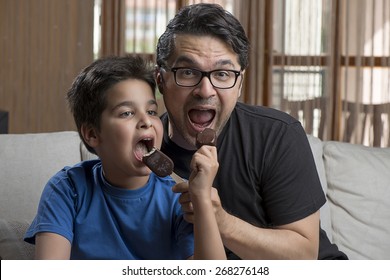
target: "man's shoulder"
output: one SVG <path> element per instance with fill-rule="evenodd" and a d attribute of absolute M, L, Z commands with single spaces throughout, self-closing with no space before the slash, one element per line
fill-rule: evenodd
<path fill-rule="evenodd" d="M 248 119 L 253 119 L 254 121 L 275 122 L 281 122 L 287 124 L 297 123 L 298 121 L 294 118 L 288 114 L 279 110 L 272 108 L 264 106 L 255 105 L 251 105 L 239 102 L 235 106 L 235 112 L 238 117 L 244 117 Z"/>

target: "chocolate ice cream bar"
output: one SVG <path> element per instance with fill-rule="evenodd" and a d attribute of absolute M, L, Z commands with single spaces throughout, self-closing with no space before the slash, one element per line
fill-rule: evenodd
<path fill-rule="evenodd" d="M 209 128 L 205 128 L 203 131 L 198 133 L 196 139 L 196 145 L 198 149 L 202 146 L 205 145 L 216 146 L 217 138 L 216 133 L 213 129 Z"/>
<path fill-rule="evenodd" d="M 142 161 L 148 166 L 150 170 L 156 174 L 157 176 L 164 177 L 170 175 L 173 171 L 173 169 L 174 165 L 172 160 L 166 155 L 159 150 L 155 148 L 154 147 L 151 151 L 143 156 Z"/>

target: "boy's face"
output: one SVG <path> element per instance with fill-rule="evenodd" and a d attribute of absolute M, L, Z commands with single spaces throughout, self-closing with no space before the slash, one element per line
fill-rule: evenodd
<path fill-rule="evenodd" d="M 106 99 L 107 108 L 103 111 L 101 118 L 101 126 L 97 136 L 98 140 L 95 149 L 102 162 L 105 177 L 112 184 L 119 187 L 130 188 L 142 187 L 146 182 L 151 171 L 142 161 L 142 156 L 153 146 L 160 148 L 162 140 L 162 134 L 163 130 L 161 121 L 157 113 L 157 104 L 150 86 L 144 81 L 132 79 L 128 79 L 115 85 L 108 91 Z"/>

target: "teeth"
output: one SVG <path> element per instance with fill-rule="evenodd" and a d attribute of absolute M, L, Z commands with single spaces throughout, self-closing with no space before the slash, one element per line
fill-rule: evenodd
<path fill-rule="evenodd" d="M 146 156 L 150 156 L 152 154 L 156 151 L 156 149 L 154 146 L 148 153 L 144 154 L 144 158 Z"/>

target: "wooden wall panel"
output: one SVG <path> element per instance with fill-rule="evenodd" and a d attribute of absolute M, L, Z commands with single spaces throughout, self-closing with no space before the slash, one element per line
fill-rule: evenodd
<path fill-rule="evenodd" d="M 75 77 L 81 69 L 93 61 L 93 0 L 0 0 L 0 110 L 5 110 L 9 112 L 9 133 L 49 132 L 53 131 L 74 130 L 75 126 L 65 99 L 66 92 Z"/>

